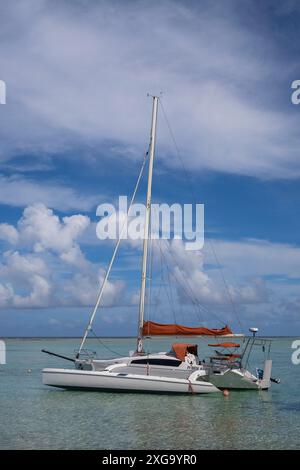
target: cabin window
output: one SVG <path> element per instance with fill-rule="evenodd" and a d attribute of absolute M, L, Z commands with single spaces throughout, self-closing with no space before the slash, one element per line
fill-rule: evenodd
<path fill-rule="evenodd" d="M 182 362 L 178 360 L 166 359 L 152 358 L 150 359 L 145 358 L 141 359 L 133 360 L 132 359 L 131 364 L 143 364 L 156 365 L 174 367 L 178 367 L 181 363 Z"/>

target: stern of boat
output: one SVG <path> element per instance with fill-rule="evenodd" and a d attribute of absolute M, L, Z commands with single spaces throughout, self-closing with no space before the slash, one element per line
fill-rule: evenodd
<path fill-rule="evenodd" d="M 272 361 L 271 359 L 267 359 L 264 365 L 263 376 L 261 380 L 259 380 L 259 388 L 262 390 L 267 390 L 270 388 L 271 384 L 271 377 L 272 365 Z"/>

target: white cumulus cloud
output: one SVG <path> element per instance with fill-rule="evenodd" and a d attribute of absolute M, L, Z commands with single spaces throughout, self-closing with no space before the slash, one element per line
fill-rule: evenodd
<path fill-rule="evenodd" d="M 285 64 L 277 54 L 275 30 L 273 41 L 240 24 L 232 2 L 219 2 L 217 8 L 213 2 L 160 2 L 156 1 L 70 2 L 62 2 L 55 9 L 49 0 L 7 3 L 1 5 L 2 29 L 0 49 L 0 65 L 7 82 L 10 107 L 6 109 L 6 118 L 0 128 L 2 147 L 1 157 L 4 162 L 15 154 L 29 152 L 53 154 L 76 148 L 79 142 L 84 142 L 85 146 L 111 142 L 111 146 L 123 149 L 118 156 L 133 158 L 139 154 L 147 139 L 151 103 L 146 98 L 146 92 L 167 91 L 163 99 L 187 168 L 191 170 L 207 169 L 263 178 L 294 178 L 300 176 L 298 117 L 283 108 L 278 93 L 279 86 L 289 86 L 291 73 L 297 70 L 297 61 L 292 59 Z M 177 165 L 177 160 L 169 157 L 171 150 L 167 127 L 161 116 L 159 133 L 160 153 L 166 165 Z M 48 204 L 57 198 L 54 194 L 48 194 Z M 67 193 L 66 204 L 71 197 Z"/>
<path fill-rule="evenodd" d="M 17 249 L 4 251 L 0 260 L 0 303 L 1 307 L 32 308 L 59 306 L 91 306 L 95 301 L 98 290 L 104 279 L 104 270 L 96 266 L 86 258 L 79 245 L 78 240 L 90 225 L 90 219 L 86 216 L 79 214 L 61 218 L 43 204 L 37 203 L 25 208 L 22 216 L 16 226 L 5 224 L 0 225 L 0 232 L 4 241 Z M 123 299 L 124 283 L 109 281 L 106 286 L 103 304 L 110 307 Z"/>

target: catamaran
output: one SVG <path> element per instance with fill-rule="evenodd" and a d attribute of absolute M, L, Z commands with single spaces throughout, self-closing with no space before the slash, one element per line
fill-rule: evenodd
<path fill-rule="evenodd" d="M 152 117 L 149 147 L 129 206 L 128 213 L 134 200 L 146 161 L 148 161 L 148 178 L 143 246 L 137 341 L 136 350 L 125 357 L 106 359 L 99 359 L 92 354 L 87 355 L 84 347 L 90 332 L 105 289 L 122 237 L 122 229 L 118 239 L 92 312 L 78 351 L 72 358 L 44 350 L 42 351 L 65 359 L 74 363 L 75 368 L 43 368 L 43 383 L 49 386 L 67 389 L 73 389 L 124 392 L 181 393 L 204 394 L 218 392 L 223 389 L 269 389 L 271 381 L 271 374 L 272 362 L 270 358 L 270 340 L 255 337 L 257 328 L 250 329 L 254 336 L 247 339 L 241 354 L 237 352 L 240 344 L 231 340 L 245 336 L 240 334 L 234 334 L 228 325 L 218 329 L 199 327 L 194 328 L 176 324 L 163 324 L 145 320 L 145 301 L 148 259 L 148 245 L 150 233 L 150 222 L 153 168 L 156 139 L 157 117 L 159 96 L 152 96 Z M 218 343 L 209 344 L 214 348 L 214 355 L 210 356 L 208 361 L 199 360 L 197 344 L 189 343 L 175 342 L 168 352 L 148 353 L 144 352 L 144 341 L 145 337 L 207 337 L 218 338 Z M 246 369 L 252 349 L 255 345 L 259 345 L 267 355 L 263 369 L 259 369 L 255 375 Z"/>

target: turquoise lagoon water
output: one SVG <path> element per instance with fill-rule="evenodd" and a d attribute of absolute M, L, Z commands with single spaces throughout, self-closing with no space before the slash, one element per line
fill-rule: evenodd
<path fill-rule="evenodd" d="M 229 398 L 219 394 L 191 396 L 154 395 L 117 393 L 64 391 L 43 386 L 41 380 L 41 370 L 45 367 L 72 367 L 71 363 L 45 355 L 39 351 L 44 348 L 64 354 L 72 354 L 78 346 L 79 339 L 7 339 L 7 365 L 0 365 L 0 449 L 293 449 L 300 448 L 300 367 L 292 364 L 291 359 L 293 338 L 276 338 L 273 343 L 272 351 L 273 365 L 273 376 L 281 378 L 281 385 L 274 384 L 269 392 L 231 392 Z M 106 339 L 102 341 L 111 349 L 121 354 L 127 354 L 135 345 L 134 339 Z M 97 350 L 99 357 L 112 357 L 107 349 L 92 339 L 89 343 L 90 349 Z M 169 349 L 170 341 L 155 341 L 149 347 L 156 351 Z M 206 355 L 207 347 L 200 341 L 200 357 Z M 252 363 L 253 367 L 258 364 L 258 356 L 254 355 Z"/>

